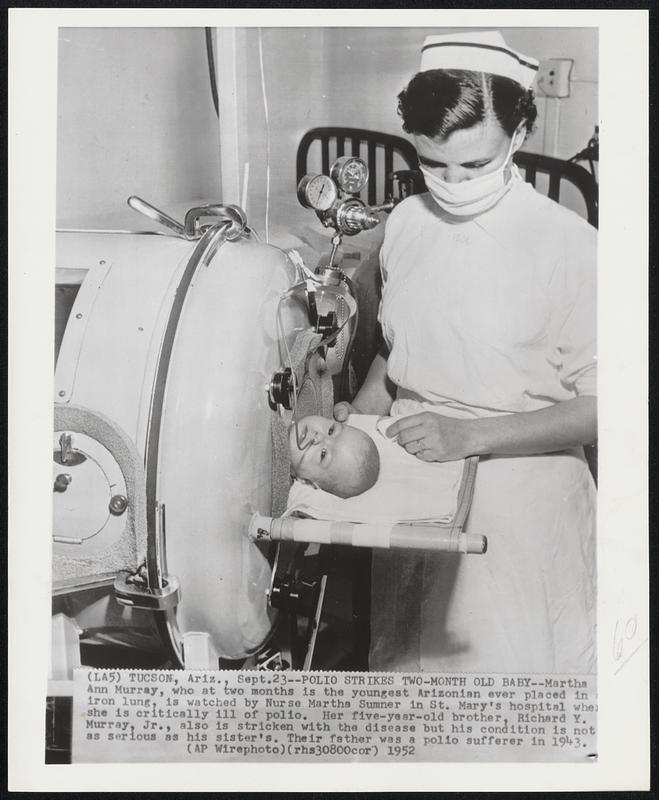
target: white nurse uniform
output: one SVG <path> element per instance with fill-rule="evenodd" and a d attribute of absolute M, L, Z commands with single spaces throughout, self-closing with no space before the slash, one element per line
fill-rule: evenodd
<path fill-rule="evenodd" d="M 429 410 L 459 418 L 475 418 L 535 410 L 581 395 L 596 394 L 596 231 L 577 215 L 536 192 L 514 169 L 509 192 L 491 209 L 473 218 L 454 218 L 442 211 L 428 194 L 412 196 L 396 207 L 388 221 L 381 256 L 383 286 L 380 319 L 389 350 L 388 375 L 397 386 L 393 415 Z M 488 552 L 482 556 L 374 553 L 370 670 L 499 671 L 588 673 L 595 670 L 595 487 L 580 449 L 527 457 L 481 457 L 466 531 L 488 536 Z"/>

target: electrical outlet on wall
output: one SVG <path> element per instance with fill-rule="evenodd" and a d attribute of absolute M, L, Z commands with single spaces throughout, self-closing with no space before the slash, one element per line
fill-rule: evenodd
<path fill-rule="evenodd" d="M 556 58 L 544 60 L 540 62 L 536 81 L 538 89 L 544 96 L 561 98 L 570 96 L 570 74 L 574 62 L 573 59 Z"/>

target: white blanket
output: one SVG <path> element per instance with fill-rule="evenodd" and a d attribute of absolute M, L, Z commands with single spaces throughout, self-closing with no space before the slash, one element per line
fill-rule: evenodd
<path fill-rule="evenodd" d="M 380 473 L 377 481 L 371 489 L 355 497 L 343 499 L 294 479 L 288 498 L 287 514 L 297 512 L 319 519 L 361 523 L 419 522 L 451 524 L 457 509 L 458 495 L 465 464 L 464 460 L 449 462 L 424 462 L 409 454 L 394 440 L 387 438 L 385 432 L 397 417 L 380 417 L 373 415 L 351 415 L 347 423 L 363 430 L 373 438 L 380 456 Z"/>

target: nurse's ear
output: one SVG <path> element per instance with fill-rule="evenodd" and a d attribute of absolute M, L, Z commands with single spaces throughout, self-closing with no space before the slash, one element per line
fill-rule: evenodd
<path fill-rule="evenodd" d="M 515 130 L 513 134 L 512 141 L 511 154 L 513 154 L 519 150 L 523 145 L 525 141 L 528 132 L 526 122 L 522 121 Z"/>

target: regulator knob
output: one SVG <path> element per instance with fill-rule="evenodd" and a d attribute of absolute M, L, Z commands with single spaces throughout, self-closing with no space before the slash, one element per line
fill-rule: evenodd
<path fill-rule="evenodd" d="M 342 204 L 337 211 L 337 226 L 340 231 L 347 235 L 354 235 L 363 230 L 371 229 L 379 224 L 379 218 L 368 209 L 364 205 L 361 201 L 353 198 Z"/>

